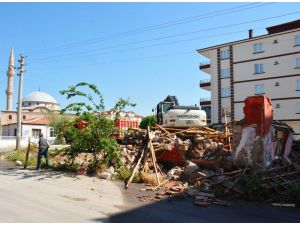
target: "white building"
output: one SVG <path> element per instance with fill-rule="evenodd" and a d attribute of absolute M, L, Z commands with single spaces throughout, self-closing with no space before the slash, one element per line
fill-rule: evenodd
<path fill-rule="evenodd" d="M 278 120 L 286 123 L 293 127 L 297 139 L 300 137 L 300 20 L 290 22 L 266 28 L 269 34 L 253 37 L 252 30 L 249 30 L 249 38 L 228 43 L 218 45 L 197 50 L 198 53 L 208 58 L 210 62 L 200 64 L 200 70 L 211 75 L 211 80 L 200 81 L 200 87 L 205 89 L 211 91 L 211 102 L 199 100 L 201 105 L 211 106 L 211 119 L 212 124 L 219 124 L 224 123 L 224 117 L 223 113 L 226 109 L 229 119 L 240 120 L 244 117 L 243 111 L 244 101 L 248 96 L 259 95 L 265 95 L 271 98 L 274 112 L 274 120 Z"/>
<path fill-rule="evenodd" d="M 57 113 L 60 109 L 60 107 L 56 100 L 50 95 L 44 92 L 36 91 L 38 92 L 33 92 L 26 96 L 23 100 L 22 114 L 21 131 L 21 136 L 26 139 L 29 137 L 38 138 L 39 134 L 43 133 L 46 138 L 51 142 L 55 141 L 54 129 L 50 126 L 51 118 L 50 119 L 51 112 Z M 17 111 L 10 111 L 6 110 L 1 112 L 1 116 L 2 136 L 16 136 L 17 132 Z"/>

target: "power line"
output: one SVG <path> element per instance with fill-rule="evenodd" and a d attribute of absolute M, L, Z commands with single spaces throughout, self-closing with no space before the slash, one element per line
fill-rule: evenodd
<path fill-rule="evenodd" d="M 286 14 L 271 17 L 263 18 L 255 20 L 248 21 L 234 24 L 225 25 L 212 28 L 204 29 L 188 32 L 171 35 L 156 38 L 140 41 L 127 43 L 108 47 L 90 51 L 76 52 L 65 54 L 47 57 L 42 58 L 38 58 L 32 61 L 33 62 L 50 59 L 53 59 L 62 57 L 66 56 L 70 56 L 87 53 L 108 49 L 125 46 L 142 43 L 146 42 L 155 41 L 171 38 L 176 37 L 187 36 L 185 35 L 195 34 L 200 32 L 204 32 L 209 31 L 222 29 L 246 24 L 258 22 L 266 20 L 268 20 L 283 17 L 292 15 L 299 14 L 299 12 L 294 12 Z M 120 51 L 119 49 L 118 52 Z"/>
<path fill-rule="evenodd" d="M 115 39 L 134 34 L 160 29 L 167 27 L 195 21 L 197 20 L 206 19 L 222 15 L 238 12 L 267 5 L 273 4 L 275 3 L 251 3 L 242 6 L 234 7 L 227 9 L 213 12 L 191 17 L 186 18 L 178 20 L 171 21 L 156 25 L 149 26 L 128 31 L 109 35 L 102 37 L 91 39 L 89 40 L 76 42 L 51 48 L 42 49 L 33 51 L 29 51 L 28 53 L 32 53 L 36 52 L 35 55 L 42 54 L 42 52 L 47 51 L 57 51 L 72 48 L 81 46 L 85 45 L 89 45 L 98 42 Z M 247 6 L 251 6 L 251 7 L 243 8 Z M 253 6 L 255 4 L 262 4 Z M 238 9 L 239 10 L 234 10 L 234 9 Z M 228 12 L 225 11 L 230 11 Z M 209 16 L 206 15 L 211 15 Z"/>
<path fill-rule="evenodd" d="M 135 61 L 141 61 L 146 60 L 159 58 L 171 56 L 178 56 L 190 54 L 195 54 L 195 51 L 186 51 L 184 52 L 180 52 L 170 53 L 158 55 L 143 57 L 134 58 L 123 60 L 108 60 L 96 63 L 94 63 L 91 65 L 89 66 L 95 66 L 107 64 L 116 63 L 121 63 Z M 72 68 L 76 67 L 80 67 L 83 65 L 79 65 L 77 64 L 75 65 L 70 65 L 67 67 L 72 67 Z M 64 68 L 66 68 L 65 65 Z"/>
<path fill-rule="evenodd" d="M 249 30 L 241 30 L 239 31 L 225 33 L 221 33 L 207 36 L 203 36 L 190 39 L 180 40 L 176 41 L 168 42 L 157 44 L 150 45 L 137 47 L 133 48 L 118 50 L 102 52 L 98 53 L 81 55 L 77 54 L 73 54 L 70 56 L 74 56 L 73 58 L 93 56 L 96 55 L 100 55 L 112 53 L 120 53 L 118 52 L 123 51 L 127 52 L 128 51 L 141 49 L 159 46 L 174 44 L 190 41 L 197 40 L 202 40 L 209 39 L 213 37 L 216 37 L 230 35 L 245 32 Z M 53 57 L 55 58 L 46 59 L 45 61 L 41 61 L 35 62 L 37 61 L 31 61 L 34 62 L 30 64 L 45 62 L 50 62 L 57 61 L 57 58 Z M 252 28 L 256 30 L 262 29 L 265 29 L 265 27 L 259 27 L 257 28 Z"/>

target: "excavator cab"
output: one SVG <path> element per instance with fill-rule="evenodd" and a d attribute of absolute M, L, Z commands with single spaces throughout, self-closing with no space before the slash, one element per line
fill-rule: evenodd
<path fill-rule="evenodd" d="M 168 95 L 165 99 L 157 104 L 156 111 L 157 123 L 160 125 L 164 124 L 163 123 L 163 115 L 167 113 L 168 110 L 172 107 L 176 105 L 179 105 L 178 100 L 176 96 L 172 96 Z"/>
<path fill-rule="evenodd" d="M 170 102 L 160 102 L 157 106 L 156 111 L 157 123 L 161 125 L 162 123 L 163 125 L 163 114 L 167 113 L 167 112 L 174 104 Z"/>
<path fill-rule="evenodd" d="M 206 125 L 206 113 L 198 107 L 196 106 L 180 106 L 178 100 L 176 96 L 171 96 L 169 95 L 162 101 L 157 104 L 156 111 L 157 124 L 167 127 L 194 127 Z"/>

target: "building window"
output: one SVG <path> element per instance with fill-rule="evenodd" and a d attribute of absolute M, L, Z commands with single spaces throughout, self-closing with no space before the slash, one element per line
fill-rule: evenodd
<path fill-rule="evenodd" d="M 297 113 L 300 113 L 300 103 L 298 103 L 297 106 Z"/>
<path fill-rule="evenodd" d="M 300 35 L 296 35 L 295 38 L 295 46 L 299 46 L 300 44 Z"/>
<path fill-rule="evenodd" d="M 24 121 L 26 118 L 26 116 L 24 114 L 23 117 Z"/>
<path fill-rule="evenodd" d="M 296 58 L 296 68 L 300 68 L 300 58 Z"/>
<path fill-rule="evenodd" d="M 32 129 L 32 137 L 38 138 L 41 133 L 41 129 Z"/>
<path fill-rule="evenodd" d="M 230 88 L 222 88 L 221 91 L 221 97 L 229 97 L 230 95 Z"/>
<path fill-rule="evenodd" d="M 263 51 L 262 47 L 263 47 L 262 43 L 257 43 L 253 45 L 253 52 L 254 54 L 258 53 L 262 53 Z"/>
<path fill-rule="evenodd" d="M 221 78 L 226 78 L 230 77 L 230 69 L 221 69 L 220 74 Z"/>
<path fill-rule="evenodd" d="M 300 80 L 297 80 L 296 86 L 296 90 L 299 91 L 300 91 Z"/>
<path fill-rule="evenodd" d="M 254 69 L 255 70 L 254 73 L 257 74 L 264 73 L 264 69 L 263 64 L 255 64 Z"/>
<path fill-rule="evenodd" d="M 9 120 L 12 120 L 12 115 L 9 115 Z"/>
<path fill-rule="evenodd" d="M 54 128 L 50 128 L 50 137 L 55 137 L 55 129 Z"/>
<path fill-rule="evenodd" d="M 17 136 L 17 129 L 15 127 L 14 132 L 14 136 Z"/>
<path fill-rule="evenodd" d="M 255 87 L 255 94 L 264 94 L 264 84 L 256 84 Z"/>
<path fill-rule="evenodd" d="M 223 50 L 221 51 L 220 52 L 220 59 L 226 59 L 230 58 L 230 54 L 229 50 Z"/>

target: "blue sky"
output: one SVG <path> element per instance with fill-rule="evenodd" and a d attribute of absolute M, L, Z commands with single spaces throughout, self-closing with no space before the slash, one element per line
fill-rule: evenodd
<path fill-rule="evenodd" d="M 59 90 L 65 89 L 70 85 L 83 81 L 96 84 L 104 96 L 107 109 L 113 106 L 119 97 L 129 98 L 137 104 L 133 111 L 145 116 L 151 114 L 151 109 L 168 95 L 176 95 L 181 105 L 192 105 L 199 104 L 199 99 L 209 97 L 210 93 L 199 88 L 199 80 L 209 78 L 209 75 L 199 71 L 199 63 L 206 60 L 195 50 L 222 43 L 246 38 L 248 34 L 247 30 L 253 28 L 255 36 L 265 34 L 266 27 L 298 19 L 300 14 L 292 14 L 298 11 L 300 5 L 296 2 L 288 3 L 258 3 L 240 2 L 228 3 L 224 2 L 210 3 L 201 2 L 185 3 L 102 3 L 2 3 L 0 5 L 0 94 L 0 109 L 6 109 L 6 74 L 10 49 L 14 46 L 16 63 L 20 53 L 27 55 L 27 70 L 24 76 L 23 96 L 39 89 L 50 94 L 55 97 L 62 107 L 71 102 L 59 94 Z M 18 84 L 18 77 L 14 78 L 14 108 L 16 107 Z M 233 24 L 244 23 L 239 25 Z"/>

